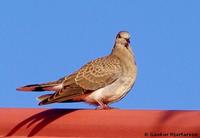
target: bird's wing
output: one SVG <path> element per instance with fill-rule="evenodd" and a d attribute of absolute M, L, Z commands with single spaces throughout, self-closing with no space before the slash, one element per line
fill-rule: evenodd
<path fill-rule="evenodd" d="M 62 89 L 59 90 L 52 94 L 49 94 L 43 95 L 37 98 L 41 101 L 40 102 L 39 105 L 43 105 L 57 102 L 64 102 L 64 101 L 72 99 L 74 97 L 82 95 L 85 91 L 84 89 L 83 89 L 75 83 L 75 78 L 77 74 L 78 73 L 73 73 L 75 74 L 70 75 L 67 77 L 62 78 L 57 81 L 58 82 L 60 82 L 62 86 Z"/>
<path fill-rule="evenodd" d="M 116 80 L 117 79 L 118 79 L 121 74 L 122 70 L 121 66 L 120 61 L 117 57 L 113 56 L 109 56 L 101 58 L 100 58 L 90 62 L 84 66 L 78 71 L 73 74 L 59 80 L 57 81 L 62 81 L 62 88 L 60 91 L 56 91 L 53 95 L 42 96 L 38 98 L 41 99 L 40 105 L 52 103 L 57 102 L 62 102 L 73 99 L 73 98 L 96 90 L 110 84 Z"/>
<path fill-rule="evenodd" d="M 116 80 L 117 79 L 118 79 L 121 74 L 122 70 L 121 66 L 120 61 L 117 57 L 111 55 L 106 57 L 100 58 L 90 62 L 81 68 L 77 73 L 77 75 L 75 79 L 76 84 L 80 86 L 82 88 L 86 90 L 96 90 L 110 84 Z"/>

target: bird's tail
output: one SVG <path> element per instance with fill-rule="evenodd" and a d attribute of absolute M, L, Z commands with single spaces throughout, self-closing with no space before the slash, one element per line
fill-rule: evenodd
<path fill-rule="evenodd" d="M 62 84 L 60 83 L 50 82 L 48 83 L 38 84 L 34 84 L 28 85 L 21 87 L 20 87 L 15 90 L 22 91 L 56 91 L 60 89 L 61 89 Z"/>

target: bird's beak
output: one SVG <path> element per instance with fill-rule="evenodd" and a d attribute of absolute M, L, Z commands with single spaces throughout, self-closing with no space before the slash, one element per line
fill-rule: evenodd
<path fill-rule="evenodd" d="M 129 47 L 129 43 L 126 43 L 125 47 L 128 48 Z"/>

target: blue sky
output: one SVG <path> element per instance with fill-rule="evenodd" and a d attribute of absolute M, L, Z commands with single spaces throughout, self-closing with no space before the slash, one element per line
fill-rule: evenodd
<path fill-rule="evenodd" d="M 67 1 L 61 0 L 42 0 L 16 1 L 0 1 L 0 63 L 1 75 L 0 80 L 1 84 L 0 91 L 0 107 L 38 108 L 36 97 L 43 93 L 29 93 L 17 92 L 15 89 L 20 86 L 33 83 L 52 81 L 71 73 L 79 68 L 90 60 L 109 54 L 113 45 L 116 33 L 122 30 L 130 31 L 132 46 L 136 56 L 138 68 L 138 75 L 136 83 L 134 87 L 124 99 L 111 106 L 126 109 L 149 109 L 200 110 L 200 53 L 199 55 L 200 47 L 200 1 L 196 0 L 191 1 L 187 0 L 154 0 L 150 1 L 146 0 L 104 0 L 98 1 L 88 0 L 84 1 L 80 0 Z M 54 104 L 41 107 L 52 108 L 95 108 L 83 103 L 72 103 L 70 104 Z"/>

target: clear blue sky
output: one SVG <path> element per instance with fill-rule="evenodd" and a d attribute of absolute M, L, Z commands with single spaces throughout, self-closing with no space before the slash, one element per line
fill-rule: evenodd
<path fill-rule="evenodd" d="M 116 33 L 122 30 L 126 30 L 130 32 L 132 36 L 131 41 L 137 59 L 138 71 L 138 75 L 136 83 L 134 87 L 124 99 L 111 106 L 126 109 L 195 109 L 200 110 L 200 7 L 199 9 L 200 1 L 196 0 L 115 0 L 103 0 L 99 1 L 89 0 L 85 1 L 81 0 L 73 0 L 69 1 L 59 0 L 60 1 L 52 0 L 24 0 L 0 1 L 0 67 L 1 75 L 0 80 L 1 84 L 0 91 L 0 107 L 15 107 L 38 108 L 36 97 L 43 93 L 29 93 L 17 92 L 15 88 L 27 84 L 50 81 L 55 80 L 76 70 L 89 61 L 96 58 L 109 54 L 113 45 Z M 95 108 L 83 103 L 73 103 L 71 104 L 54 104 L 42 107 L 55 108 Z"/>

